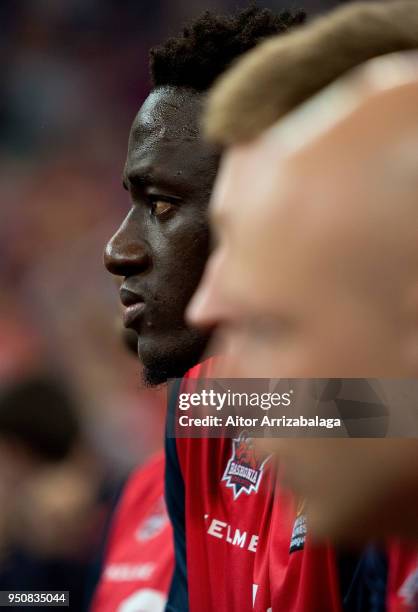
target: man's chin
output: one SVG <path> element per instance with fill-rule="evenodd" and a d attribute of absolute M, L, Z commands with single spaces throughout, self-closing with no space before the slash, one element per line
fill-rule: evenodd
<path fill-rule="evenodd" d="M 188 370 L 197 364 L 201 359 L 204 354 L 209 338 L 207 335 L 199 334 L 196 332 L 191 332 L 177 344 L 169 343 L 163 347 L 161 343 L 154 344 L 149 342 L 143 343 L 139 337 L 138 342 L 138 354 L 143 366 L 143 381 L 148 386 L 157 386 L 165 383 L 172 378 L 180 378 L 184 376 Z"/>
<path fill-rule="evenodd" d="M 138 353 L 138 336 L 136 332 L 132 330 L 123 328 L 122 332 L 122 336 L 123 342 L 126 348 L 130 353 L 134 355 Z"/>

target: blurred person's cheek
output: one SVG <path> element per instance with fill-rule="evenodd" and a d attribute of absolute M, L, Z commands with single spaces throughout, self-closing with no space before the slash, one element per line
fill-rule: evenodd
<path fill-rule="evenodd" d="M 213 340 L 216 345 L 217 354 L 219 354 L 220 358 L 216 365 L 214 373 L 215 377 L 220 378 L 247 378 L 251 376 L 249 372 L 249 363 L 243 358 L 248 350 L 248 344 L 242 334 L 240 334 L 236 327 L 232 329 L 224 330 L 220 329 Z"/>
<path fill-rule="evenodd" d="M 226 328 L 220 328 L 215 335 L 212 341 L 212 353 L 219 356 L 214 369 L 214 377 L 221 378 L 262 378 L 270 375 L 273 370 L 271 366 L 272 352 L 270 348 L 266 344 L 255 337 L 252 333 L 248 333 L 246 326 L 237 321 L 233 326 Z"/>
<path fill-rule="evenodd" d="M 223 290 L 225 282 L 225 253 L 223 248 L 217 248 L 210 256 L 200 283 L 189 304 L 186 311 L 186 319 L 192 326 L 206 328 L 214 327 L 228 319 L 228 316 L 231 312 Z"/>

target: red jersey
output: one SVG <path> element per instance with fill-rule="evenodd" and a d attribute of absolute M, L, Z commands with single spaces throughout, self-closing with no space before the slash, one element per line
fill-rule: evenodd
<path fill-rule="evenodd" d="M 267 612 L 341 612 L 341 600 L 333 550 L 326 546 L 313 546 L 306 537 L 306 526 L 304 514 L 297 511 L 293 497 L 279 489 L 276 482 L 276 471 L 269 458 L 257 461 L 251 440 L 242 431 L 235 439 L 176 439 L 176 446 L 178 461 L 184 482 L 184 500 L 188 601 L 191 612 Z M 192 369 L 185 378 L 182 389 L 195 378 L 209 377 L 208 364 L 203 364 Z M 168 610 L 185 610 L 183 606 L 173 605 Z M 171 475 L 167 472 L 167 484 L 170 502 L 169 484 Z"/>
<path fill-rule="evenodd" d="M 165 465 L 164 456 L 161 452 L 144 466 L 136 470 L 130 478 L 126 486 L 121 500 L 118 505 L 111 530 L 103 571 L 91 607 L 91 612 L 162 612 L 165 607 L 174 564 L 174 556 L 171 525 L 168 518 L 164 498 L 164 473 Z"/>
<path fill-rule="evenodd" d="M 400 542 L 396 542 L 389 547 L 388 562 L 387 612 L 416 612 L 418 609 L 418 552 L 417 548 Z"/>

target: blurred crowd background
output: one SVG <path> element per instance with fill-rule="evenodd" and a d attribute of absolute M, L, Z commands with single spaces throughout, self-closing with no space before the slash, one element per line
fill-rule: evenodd
<path fill-rule="evenodd" d="M 115 495 L 128 472 L 161 446 L 164 417 L 164 392 L 142 389 L 138 364 L 122 345 L 118 323 L 118 300 L 116 287 L 102 266 L 102 248 L 128 209 L 128 198 L 120 184 L 130 123 L 149 89 L 147 66 L 149 48 L 177 31 L 182 24 L 205 10 L 232 10 L 248 4 L 234 0 L 1 0 L 0 5 L 0 357 L 0 588 L 72 588 L 74 610 L 82 610 L 82 585 L 100 539 L 100 534 Z M 297 3 L 271 0 L 259 3 L 274 9 L 305 8 L 309 16 L 341 3 L 336 0 L 301 0 Z M 48 446 L 51 438 L 57 441 L 55 449 Z"/>

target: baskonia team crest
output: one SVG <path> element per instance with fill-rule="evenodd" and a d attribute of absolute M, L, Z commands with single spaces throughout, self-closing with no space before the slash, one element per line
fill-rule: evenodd
<path fill-rule="evenodd" d="M 233 489 L 233 493 L 234 501 L 243 492 L 249 495 L 253 492 L 257 493 L 263 473 L 263 468 L 269 457 L 259 458 L 255 449 L 252 439 L 247 436 L 246 432 L 242 432 L 237 439 L 232 439 L 232 455 L 227 465 L 221 481 L 226 482 L 226 486 Z"/>

